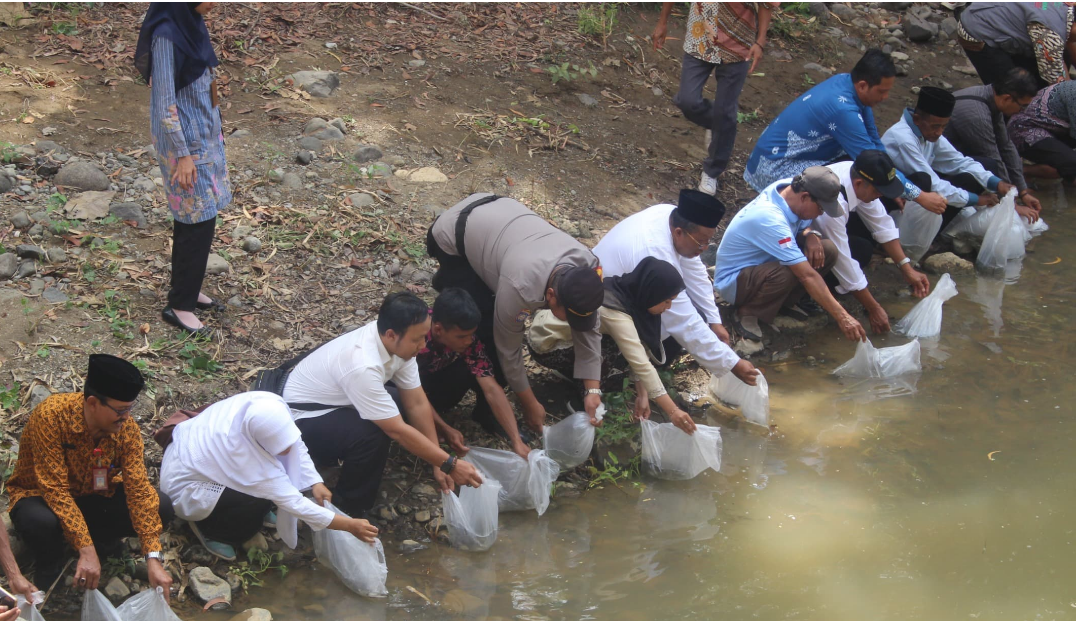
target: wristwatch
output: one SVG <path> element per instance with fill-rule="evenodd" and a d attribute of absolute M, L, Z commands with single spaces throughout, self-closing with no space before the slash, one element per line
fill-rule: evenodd
<path fill-rule="evenodd" d="M 601 390 L 597 388 L 592 388 L 584 390 L 584 395 L 589 395 L 594 394 L 600 396 L 603 394 Z"/>
<path fill-rule="evenodd" d="M 820 240 L 823 236 L 822 233 L 816 230 L 809 230 L 805 233 L 809 235 L 813 235 L 817 236 Z"/>
<path fill-rule="evenodd" d="M 451 455 L 440 465 L 439 469 L 445 474 L 450 474 L 454 468 L 456 464 L 457 459 L 455 455 Z"/>
<path fill-rule="evenodd" d="M 151 559 L 155 559 L 162 562 L 162 555 L 160 551 L 153 551 L 155 552 L 150 552 L 145 555 L 145 559 L 147 563 Z"/>

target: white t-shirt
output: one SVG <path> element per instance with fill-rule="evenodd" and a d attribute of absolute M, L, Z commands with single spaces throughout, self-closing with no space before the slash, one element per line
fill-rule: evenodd
<path fill-rule="evenodd" d="M 364 420 L 383 420 L 400 415 L 399 409 L 385 389 L 385 383 L 392 379 L 400 389 L 409 390 L 421 387 L 416 359 L 404 360 L 387 352 L 377 331 L 376 320 L 358 329 L 340 336 L 319 348 L 301 361 L 290 373 L 282 397 L 289 403 L 317 403 L 340 407 L 353 406 Z M 317 417 L 332 411 L 332 409 L 309 411 L 291 409 L 295 420 Z"/>

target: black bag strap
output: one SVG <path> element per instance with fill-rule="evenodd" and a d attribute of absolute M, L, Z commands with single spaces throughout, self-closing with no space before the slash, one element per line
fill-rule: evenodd
<path fill-rule="evenodd" d="M 470 203 L 460 211 L 455 227 L 455 233 L 456 249 L 458 256 L 466 259 L 465 238 L 466 223 L 471 213 L 475 208 L 492 202 L 502 198 L 494 194 L 477 199 Z"/>
<path fill-rule="evenodd" d="M 955 100 L 973 100 L 981 102 L 989 107 L 989 101 L 985 97 L 977 95 L 961 95 L 955 97 Z"/>

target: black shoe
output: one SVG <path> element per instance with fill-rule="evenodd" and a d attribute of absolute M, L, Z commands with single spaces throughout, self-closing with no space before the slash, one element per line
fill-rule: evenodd
<path fill-rule="evenodd" d="M 162 318 L 165 322 L 189 333 L 197 337 L 201 337 L 208 338 L 212 335 L 212 331 L 206 326 L 199 328 L 192 328 L 186 325 L 180 320 L 171 307 L 166 307 L 161 314 Z"/>
<path fill-rule="evenodd" d="M 211 299 L 209 303 L 196 302 L 196 309 L 201 310 L 210 310 L 214 312 L 222 312 L 227 309 L 225 304 L 215 299 Z"/>
<path fill-rule="evenodd" d="M 779 314 L 785 316 L 792 318 L 799 321 L 808 321 L 810 315 L 798 305 L 794 305 L 789 307 L 783 307 L 779 310 Z"/>

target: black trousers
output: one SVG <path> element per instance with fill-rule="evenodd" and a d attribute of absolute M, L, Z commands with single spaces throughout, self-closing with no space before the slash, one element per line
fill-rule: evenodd
<path fill-rule="evenodd" d="M 475 391 L 475 405 L 471 415 L 474 420 L 487 429 L 492 425 L 496 428 L 500 428 L 500 424 L 496 419 L 480 385 L 462 357 L 445 367 L 435 372 L 420 371 L 420 379 L 422 387 L 435 411 L 442 415 L 460 403 L 469 391 Z"/>
<path fill-rule="evenodd" d="M 352 517 L 362 517 L 375 503 L 389 452 L 390 438 L 374 423 L 361 417 L 354 407 L 342 407 L 320 416 L 296 421 L 313 462 L 320 468 L 334 467 L 342 463 L 341 475 L 333 492 L 333 504 Z"/>
<path fill-rule="evenodd" d="M 27 497 L 17 502 L 10 514 L 14 528 L 35 556 L 38 568 L 45 573 L 59 572 L 68 547 L 59 519 L 42 497 Z M 102 562 L 110 554 L 115 553 L 115 547 L 121 538 L 136 535 L 130 516 L 124 487 L 120 483 L 112 497 L 93 494 L 76 498 L 75 502 L 82 514 L 94 542 L 97 553 Z M 174 518 L 174 511 L 170 497 L 159 491 L 159 512 L 163 527 L 167 528 Z"/>
<path fill-rule="evenodd" d="M 171 287 L 168 296 L 168 305 L 175 310 L 194 311 L 205 275 L 207 263 L 215 230 L 216 217 L 200 223 L 188 225 L 174 220 L 173 235 Z"/>
<path fill-rule="evenodd" d="M 1074 147 L 1075 141 L 1050 137 L 1039 141 L 1030 147 L 1023 150 L 1020 155 L 1037 164 L 1044 164 L 1054 167 L 1063 180 L 1070 183 L 1076 178 L 1076 151 Z"/>
<path fill-rule="evenodd" d="M 1040 90 L 1048 85 L 1039 74 L 1037 62 L 1034 56 L 1013 56 L 998 48 L 987 45 L 979 51 L 964 50 L 969 60 L 976 70 L 983 84 L 989 85 L 999 82 L 1009 70 L 1015 67 L 1020 67 L 1029 71 L 1036 78 Z"/>
<path fill-rule="evenodd" d="M 272 502 L 266 499 L 257 498 L 226 487 L 209 516 L 197 523 L 200 531 L 206 538 L 238 547 L 250 539 L 261 530 L 265 515 L 272 509 Z"/>

